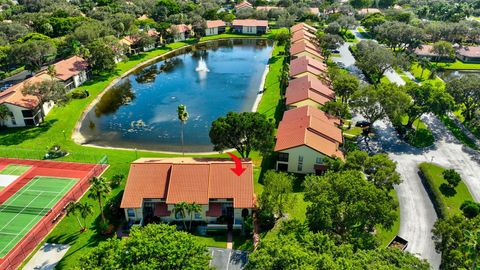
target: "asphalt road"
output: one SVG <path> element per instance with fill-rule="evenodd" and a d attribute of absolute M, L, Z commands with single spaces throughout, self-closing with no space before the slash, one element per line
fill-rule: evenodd
<path fill-rule="evenodd" d="M 209 249 L 211 253 L 212 260 L 210 262 L 210 266 L 218 270 L 243 270 L 248 260 L 248 252 L 244 251 L 227 249 L 221 248 L 214 248 L 210 247 Z"/>

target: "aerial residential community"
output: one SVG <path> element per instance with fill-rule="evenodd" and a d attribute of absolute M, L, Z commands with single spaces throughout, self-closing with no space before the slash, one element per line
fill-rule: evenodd
<path fill-rule="evenodd" d="M 222 270 L 361 269 L 456 269 L 480 270 L 480 33 L 480 0 L 74 0 L 0 0 L 0 270 L 28 269 L 218 269 Z"/>

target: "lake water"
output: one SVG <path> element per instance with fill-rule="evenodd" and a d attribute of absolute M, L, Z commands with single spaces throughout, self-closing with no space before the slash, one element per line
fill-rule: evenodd
<path fill-rule="evenodd" d="M 208 134 L 211 122 L 231 111 L 241 112 L 251 110 L 261 85 L 261 81 L 273 47 L 270 42 L 260 39 L 237 40 L 217 41 L 193 46 L 177 52 L 158 62 L 139 69 L 122 80 L 106 93 L 99 102 L 85 117 L 80 132 L 85 137 L 86 143 L 105 146 L 167 151 L 181 151 L 181 127 L 176 110 L 179 104 L 185 104 L 190 117 L 184 127 L 185 152 L 213 151 Z M 195 71 L 201 58 L 206 62 L 209 72 L 199 72 Z"/>
<path fill-rule="evenodd" d="M 438 76 L 443 79 L 443 80 L 448 81 L 457 77 L 462 76 L 467 74 L 471 74 L 480 76 L 480 70 L 446 70 L 438 72 Z"/>

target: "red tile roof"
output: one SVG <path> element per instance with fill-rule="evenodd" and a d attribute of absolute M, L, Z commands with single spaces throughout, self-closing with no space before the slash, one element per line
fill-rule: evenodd
<path fill-rule="evenodd" d="M 439 55 L 433 52 L 432 53 L 433 47 L 433 45 L 425 44 L 424 44 L 419 47 L 415 49 L 414 53 L 417 55 L 422 56 L 437 56 Z"/>
<path fill-rule="evenodd" d="M 463 46 L 457 50 L 457 54 L 461 55 L 462 56 L 473 58 L 480 58 L 480 46 Z"/>
<path fill-rule="evenodd" d="M 282 120 L 287 121 L 292 121 L 303 116 L 312 116 L 325 122 L 328 122 L 333 125 L 338 126 L 342 123 L 341 122 L 340 119 L 334 116 L 330 115 L 319 109 L 311 106 L 304 106 L 297 108 L 286 111 L 283 116 Z"/>
<path fill-rule="evenodd" d="M 291 42 L 294 43 L 299 42 L 303 40 L 307 40 L 308 41 L 313 42 L 317 39 L 315 35 L 309 31 L 302 29 L 293 33 L 291 38 Z"/>
<path fill-rule="evenodd" d="M 289 86 L 287 87 L 285 96 L 287 105 L 293 104 L 307 99 L 310 99 L 322 105 L 326 103 L 335 99 L 335 93 L 328 86 L 324 84 L 318 79 L 312 76 L 308 75 L 298 78 L 294 79 L 289 82 Z"/>
<path fill-rule="evenodd" d="M 303 40 L 296 43 L 293 43 L 290 48 L 290 53 L 291 55 L 295 55 L 306 52 L 317 57 L 322 57 L 320 52 L 320 48 L 312 43 L 306 40 Z"/>
<path fill-rule="evenodd" d="M 182 24 L 178 24 L 180 25 L 174 25 L 172 26 L 176 28 L 178 32 L 188 32 L 192 30 L 192 26 L 190 25 Z"/>
<path fill-rule="evenodd" d="M 226 26 L 225 22 L 221 20 L 207 20 L 207 28 L 213 28 Z"/>
<path fill-rule="evenodd" d="M 266 20 L 245 19 L 244 20 L 237 19 L 233 21 L 232 25 L 235 26 L 253 26 L 268 27 L 268 21 Z"/>
<path fill-rule="evenodd" d="M 5 103 L 10 104 L 24 108 L 29 109 L 34 109 L 39 105 L 39 101 L 37 97 L 30 95 L 23 95 L 22 91 L 24 87 L 28 84 L 35 84 L 51 78 L 50 76 L 45 73 L 40 73 L 19 83 L 12 86 L 4 91 L 0 92 L 0 105 Z"/>
<path fill-rule="evenodd" d="M 377 13 L 381 13 L 381 11 L 379 9 L 375 8 L 363 8 L 358 11 L 359 14 L 368 14 Z"/>
<path fill-rule="evenodd" d="M 316 7 L 312 8 L 309 8 L 309 10 L 312 14 L 317 15 L 320 13 L 319 8 L 314 8 Z"/>
<path fill-rule="evenodd" d="M 284 119 L 280 122 L 277 133 L 277 139 L 274 151 L 280 151 L 301 146 L 306 146 L 327 156 L 332 157 L 344 158 L 342 151 L 338 148 L 338 144 L 343 142 L 342 135 L 342 131 L 330 121 L 325 121 L 312 115 L 313 114 L 308 115 L 308 110 L 297 108 L 297 109 L 286 111 L 284 114 Z M 288 116 L 287 114 L 292 114 L 292 116 Z"/>
<path fill-rule="evenodd" d="M 230 169 L 234 167 L 234 162 L 229 159 L 167 158 L 165 159 L 153 158 L 143 158 L 132 163 L 121 205 L 122 208 L 140 208 L 144 198 L 159 198 L 166 199 L 167 204 L 174 204 L 182 201 L 191 202 L 195 202 L 201 204 L 208 204 L 209 199 L 233 199 L 234 208 L 252 208 L 254 203 L 253 180 L 253 166 L 251 161 L 243 161 L 242 163 L 246 170 L 241 176 L 235 175 Z"/>
<path fill-rule="evenodd" d="M 316 33 L 317 31 L 317 29 L 316 28 L 305 23 L 298 23 L 290 28 L 291 33 L 294 33 L 298 31 L 303 30 L 307 31 L 311 33 Z"/>
<path fill-rule="evenodd" d="M 237 9 L 248 8 L 253 8 L 252 4 L 247 1 L 244 1 L 240 3 L 236 5 L 235 4 L 235 9 L 236 9 L 239 10 Z"/>
<path fill-rule="evenodd" d="M 86 62 L 83 58 L 76 56 L 72 56 L 72 57 L 62 60 L 54 64 L 55 69 L 57 74 L 56 77 L 62 81 L 66 81 L 72 77 L 87 69 L 88 65 L 87 60 Z"/>
<path fill-rule="evenodd" d="M 324 74 L 327 72 L 327 66 L 323 62 L 310 58 L 306 56 L 302 56 L 292 60 L 290 63 L 290 69 L 289 73 L 291 77 L 294 77 L 300 74 L 307 72 L 309 72 L 315 75 L 319 75 Z"/>

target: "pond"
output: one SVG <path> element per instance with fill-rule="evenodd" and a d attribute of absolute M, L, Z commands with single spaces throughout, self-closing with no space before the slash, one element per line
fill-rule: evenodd
<path fill-rule="evenodd" d="M 448 81 L 457 77 L 469 74 L 477 75 L 480 76 L 480 70 L 444 70 L 438 72 L 438 76 L 443 79 L 443 80 Z"/>
<path fill-rule="evenodd" d="M 251 111 L 261 85 L 273 47 L 271 42 L 264 39 L 232 39 L 198 44 L 175 52 L 153 64 L 140 68 L 120 81 L 115 86 L 108 90 L 98 103 L 88 112 L 81 125 L 80 132 L 87 144 L 102 146 L 164 151 L 181 151 L 181 126 L 176 111 L 179 104 L 186 105 L 189 117 L 184 127 L 185 152 L 197 152 L 212 151 L 209 134 L 212 121 L 231 111 Z"/>

